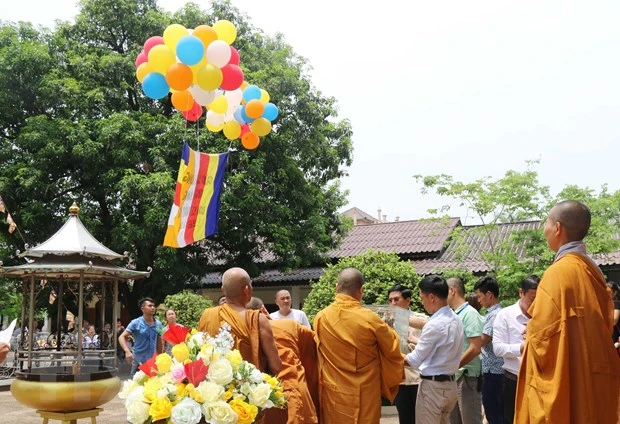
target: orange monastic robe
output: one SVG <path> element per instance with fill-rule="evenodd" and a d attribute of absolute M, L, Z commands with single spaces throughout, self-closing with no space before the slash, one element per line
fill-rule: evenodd
<path fill-rule="evenodd" d="M 527 326 L 526 343 L 518 379 L 515 412 L 515 423 L 570 423 L 607 424 L 619 422 L 618 405 L 620 394 L 620 359 L 609 338 L 613 324 L 613 306 L 609 290 L 601 272 L 588 258 L 576 253 L 569 253 L 559 259 L 546 270 L 538 287 L 536 299 L 528 312 L 532 317 Z"/>
<path fill-rule="evenodd" d="M 362 423 L 374 424 L 380 422 L 381 410 L 381 394 L 392 402 L 398 391 L 399 385 L 404 377 L 404 358 L 400 351 L 398 335 L 372 311 L 361 306 L 360 302 L 354 298 L 344 294 L 337 294 L 334 303 L 317 314 L 314 322 L 316 334 L 319 361 L 320 419 L 321 424 Z"/>
<path fill-rule="evenodd" d="M 226 321 L 232 328 L 232 334 L 235 341 L 235 349 L 238 349 L 243 359 L 253 364 L 263 372 L 267 364 L 265 356 L 260 347 L 259 320 L 260 311 L 248 310 L 245 311 L 245 317 L 243 317 L 235 310 L 225 303 L 224 305 L 205 309 L 200 319 L 198 326 L 198 331 L 207 332 L 213 336 L 217 335 L 222 324 Z"/>
<path fill-rule="evenodd" d="M 281 381 L 287 401 L 287 409 L 280 409 L 272 408 L 267 410 L 264 422 L 271 424 L 318 424 L 318 419 L 315 404 L 308 386 L 309 381 L 313 384 L 314 392 L 317 392 L 317 360 L 316 345 L 314 339 L 314 332 L 308 328 L 291 319 L 281 319 L 271 321 L 273 333 L 279 356 L 282 362 L 282 370 L 276 377 Z"/>

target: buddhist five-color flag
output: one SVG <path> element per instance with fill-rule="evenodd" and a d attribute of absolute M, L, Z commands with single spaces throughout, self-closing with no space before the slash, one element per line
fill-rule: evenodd
<path fill-rule="evenodd" d="M 212 154 L 201 153 L 192 149 L 185 142 L 183 149 L 176 185 L 176 190 L 163 245 L 171 247 L 180 248 L 205 238 L 216 233 L 219 215 L 221 194 L 228 153 Z"/>

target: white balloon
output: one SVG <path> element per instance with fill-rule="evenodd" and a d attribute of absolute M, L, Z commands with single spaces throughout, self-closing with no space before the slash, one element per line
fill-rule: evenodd
<path fill-rule="evenodd" d="M 225 95 L 228 101 L 228 110 L 226 110 L 230 113 L 234 113 L 234 112 L 240 104 L 242 99 L 243 93 L 241 89 L 240 88 L 235 90 L 226 92 Z"/>
<path fill-rule="evenodd" d="M 207 48 L 206 55 L 208 63 L 220 68 L 226 65 L 230 61 L 231 55 L 231 50 L 229 45 L 225 42 L 221 40 L 216 40 L 211 42 Z"/>
<path fill-rule="evenodd" d="M 225 115 L 223 114 L 217 113 L 211 110 L 208 110 L 206 116 L 206 120 L 211 124 L 214 126 L 219 126 L 224 124 L 225 120 Z"/>
<path fill-rule="evenodd" d="M 202 106 L 206 106 L 210 104 L 214 100 L 216 95 L 215 91 L 211 91 L 205 90 L 196 84 L 193 84 L 188 90 L 193 96 L 195 101 Z"/>

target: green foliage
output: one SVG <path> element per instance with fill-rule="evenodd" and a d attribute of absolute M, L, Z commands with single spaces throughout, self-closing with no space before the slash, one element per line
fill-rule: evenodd
<path fill-rule="evenodd" d="M 21 281 L 12 279 L 2 278 L 0 281 L 0 292 L 3 293 L 0 297 L 0 316 L 7 316 L 10 320 L 21 317 L 22 294 L 21 287 Z"/>
<path fill-rule="evenodd" d="M 176 312 L 177 318 L 177 323 L 190 328 L 196 328 L 199 320 L 204 310 L 205 309 L 214 306 L 211 300 L 188 290 L 185 290 L 178 293 L 166 296 L 163 303 L 167 309 L 172 309 Z M 165 326 L 165 310 L 158 308 L 157 317 Z"/>
<path fill-rule="evenodd" d="M 338 218 L 338 211 L 346 202 L 338 181 L 352 161 L 351 123 L 338 119 L 336 99 L 324 95 L 310 83 L 309 66 L 280 36 L 270 37 L 253 27 L 248 17 L 226 1 L 213 1 L 208 12 L 190 3 L 173 15 L 161 10 L 154 0 L 81 0 L 75 23 L 62 23 L 52 30 L 34 28 L 31 24 L 0 22 L 0 192 L 28 244 L 36 245 L 55 233 L 66 220 L 68 208 L 75 199 L 81 208 L 80 217 L 91 233 L 112 250 L 129 253 L 121 265 L 144 270 L 152 266 L 151 277 L 132 287 L 121 285 L 121 302 L 134 306 L 139 298 L 149 296 L 158 301 L 196 282 L 217 263 L 219 267 L 242 266 L 255 275 L 259 270 L 254 260 L 269 251 L 274 261 L 261 266 L 290 268 L 314 264 L 336 245 L 347 229 Z M 224 18 L 231 20 L 239 30 L 235 46 L 240 51 L 246 79 L 266 89 L 281 112 L 271 134 L 263 138 L 259 149 L 250 152 L 233 143 L 225 178 L 218 234 L 209 240 L 179 250 L 161 247 L 174 194 L 182 144 L 186 139 L 193 148 L 208 152 L 226 152 L 232 144 L 221 135 L 204 130 L 204 120 L 195 128 L 188 128 L 180 114 L 173 111 L 169 99 L 154 101 L 143 96 L 135 73 L 134 61 L 146 38 L 160 34 L 172 22 L 190 27 Z M 14 252 L 25 248 L 19 234 L 0 231 L 1 260 L 7 265 L 20 263 Z M 134 307 L 131 315 L 140 314 Z"/>
<path fill-rule="evenodd" d="M 420 278 L 415 272 L 413 265 L 409 262 L 400 261 L 398 254 L 369 250 L 362 254 L 354 257 L 341 259 L 337 264 L 329 264 L 322 277 L 311 285 L 311 291 L 304 301 L 304 309 L 311 322 L 319 311 L 332 303 L 335 297 L 338 275 L 343 269 L 351 267 L 357 268 L 364 276 L 363 296 L 362 303 L 367 304 L 387 304 L 388 291 L 393 285 L 398 284 L 411 288 L 413 293 L 411 310 L 424 311 L 416 287 Z"/>

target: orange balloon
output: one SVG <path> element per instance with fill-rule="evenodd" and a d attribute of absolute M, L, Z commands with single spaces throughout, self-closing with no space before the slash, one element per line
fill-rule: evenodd
<path fill-rule="evenodd" d="M 207 25 L 199 25 L 193 30 L 192 34 L 200 39 L 203 43 L 206 50 L 210 43 L 218 39 L 217 34 L 213 28 Z"/>
<path fill-rule="evenodd" d="M 256 99 L 251 99 L 253 100 L 248 101 L 245 107 L 245 112 L 249 118 L 257 119 L 261 117 L 264 111 L 264 104 L 260 100 Z"/>
<path fill-rule="evenodd" d="M 171 101 L 174 107 L 178 110 L 183 112 L 185 111 L 189 111 L 192 107 L 194 103 L 194 99 L 192 95 L 187 91 L 179 91 L 173 93 L 171 97 Z"/>
<path fill-rule="evenodd" d="M 193 76 L 192 69 L 188 66 L 184 64 L 180 63 L 174 63 L 168 67 L 166 74 L 166 80 L 169 86 L 174 89 L 180 91 L 184 91 L 192 85 L 193 81 Z"/>
<path fill-rule="evenodd" d="M 252 132 L 250 131 L 249 131 L 242 135 L 241 140 L 243 147 L 249 150 L 253 150 L 257 148 L 260 144 L 260 140 L 258 136 Z"/>

